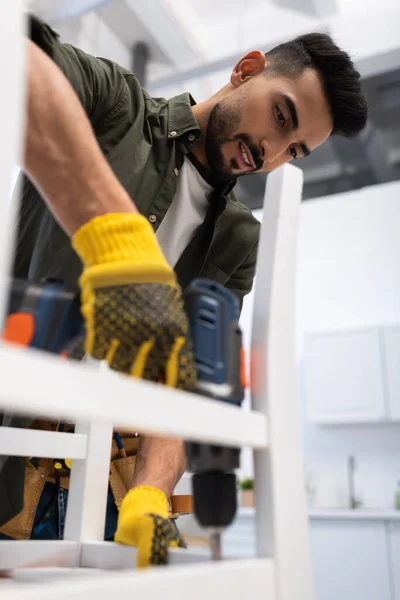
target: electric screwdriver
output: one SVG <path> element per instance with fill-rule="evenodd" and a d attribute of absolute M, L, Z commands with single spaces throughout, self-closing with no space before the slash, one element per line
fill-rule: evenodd
<path fill-rule="evenodd" d="M 217 283 L 199 278 L 193 282 L 184 294 L 186 310 L 189 318 L 198 378 L 197 392 L 216 400 L 240 406 L 244 396 L 245 379 L 244 372 L 245 368 L 241 332 L 238 322 L 239 316 L 239 305 L 236 296 L 229 290 Z M 239 466 L 240 449 L 190 442 L 185 444 L 189 471 L 193 473 L 192 482 L 194 513 L 199 524 L 210 531 L 212 556 L 215 561 L 221 558 L 221 533 L 235 518 L 237 507 L 237 489 L 235 471 Z"/>

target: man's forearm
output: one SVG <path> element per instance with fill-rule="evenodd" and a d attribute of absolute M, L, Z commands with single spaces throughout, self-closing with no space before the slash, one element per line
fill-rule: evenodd
<path fill-rule="evenodd" d="M 121 212 L 137 212 L 135 205 L 112 171 L 100 149 L 87 116 L 74 90 L 60 69 L 41 49 L 28 41 L 28 95 L 24 162 L 22 167 L 38 188 L 53 214 L 70 237 L 84 224 L 99 215 Z M 186 461 L 183 442 L 164 438 L 145 437 L 141 439 L 133 485 L 147 485 L 159 488 L 169 497 L 185 469 Z"/>
<path fill-rule="evenodd" d="M 134 476 L 132 482 L 132 487 L 143 485 L 147 485 L 155 487 L 162 490 L 168 498 L 172 495 L 174 488 L 186 469 L 186 458 L 183 441 L 168 438 L 146 437 L 140 437 L 139 450 L 136 463 Z"/>
<path fill-rule="evenodd" d="M 112 171 L 100 149 L 87 116 L 74 90 L 60 69 L 42 50 L 29 40 L 27 46 L 28 61 L 26 129 L 24 158 L 21 166 L 38 188 L 55 217 L 69 235 L 73 235 L 79 227 L 96 216 L 112 212 L 137 212 L 135 205 Z"/>

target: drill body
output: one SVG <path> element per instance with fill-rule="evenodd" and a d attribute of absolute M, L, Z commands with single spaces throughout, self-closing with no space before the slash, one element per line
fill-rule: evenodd
<path fill-rule="evenodd" d="M 239 406 L 243 400 L 245 383 L 243 373 L 242 337 L 238 322 L 239 316 L 239 305 L 235 295 L 218 283 L 202 279 L 193 282 L 184 295 L 186 310 L 189 318 L 198 378 L 197 392 L 219 401 Z M 231 524 L 235 516 L 237 507 L 237 489 L 235 471 L 240 465 L 240 449 L 223 446 L 186 442 L 186 452 L 189 470 L 193 473 L 192 481 L 194 512 L 197 520 L 201 526 L 217 534 L 224 528 Z"/>

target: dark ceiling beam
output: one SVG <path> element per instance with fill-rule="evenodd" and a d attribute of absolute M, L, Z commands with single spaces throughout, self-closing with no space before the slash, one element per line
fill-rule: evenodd
<path fill-rule="evenodd" d="M 150 50 L 148 45 L 144 42 L 139 42 L 134 45 L 132 53 L 132 70 L 139 82 L 141 86 L 145 88 L 147 84 L 147 70 L 150 57 Z"/>

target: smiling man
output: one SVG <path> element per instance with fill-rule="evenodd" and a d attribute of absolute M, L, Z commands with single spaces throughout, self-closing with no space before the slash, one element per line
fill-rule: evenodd
<path fill-rule="evenodd" d="M 338 48 L 327 35 L 309 34 L 267 52 L 250 51 L 234 68 L 229 82 L 211 98 L 196 104 L 188 93 L 169 99 L 153 98 L 142 89 L 134 74 L 108 60 L 93 57 L 61 41 L 54 30 L 36 18 L 31 18 L 28 46 L 26 139 L 23 166 L 22 195 L 13 276 L 37 281 L 43 278 L 63 279 L 67 284 L 80 284 L 86 328 L 86 352 L 109 363 L 116 371 L 193 390 L 195 372 L 180 291 L 199 275 L 220 282 L 236 294 L 240 302 L 251 289 L 255 271 L 259 226 L 251 212 L 234 197 L 232 190 L 238 177 L 275 169 L 286 162 L 307 156 L 333 134 L 354 136 L 366 125 L 367 105 L 360 86 L 360 77 L 347 54 Z M 105 537 L 139 547 L 139 564 L 163 562 L 167 546 L 181 543 L 176 530 L 168 520 L 168 499 L 186 466 L 182 442 L 141 436 L 138 448 L 136 436 L 125 433 L 122 438 L 128 458 L 123 460 L 124 475 L 115 444 L 113 448 Z M 23 476 L 23 462 L 8 463 L 7 493 L 1 493 L 2 534 L 12 538 L 63 537 L 69 472 L 56 477 L 52 460 L 26 466 L 24 509 L 16 515 L 18 484 Z M 131 483 L 124 488 L 128 468 L 132 473 Z M 34 427 L 51 428 L 51 424 L 35 422 Z"/>
<path fill-rule="evenodd" d="M 196 106 L 192 109 L 204 132 L 204 142 L 193 151 L 202 164 L 206 165 L 218 181 L 225 182 L 258 171 L 270 171 L 291 160 L 308 156 L 333 133 L 349 137 L 357 135 L 365 126 L 367 117 L 367 104 L 360 87 L 360 77 L 348 55 L 337 47 L 329 36 L 318 33 L 305 35 L 277 47 L 266 54 L 255 50 L 243 57 L 233 70 L 229 83 L 208 100 Z"/>

